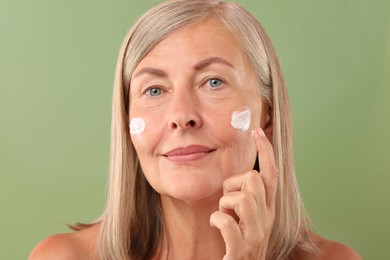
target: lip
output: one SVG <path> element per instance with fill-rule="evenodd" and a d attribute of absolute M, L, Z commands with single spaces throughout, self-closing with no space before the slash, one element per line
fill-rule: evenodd
<path fill-rule="evenodd" d="M 200 145 L 188 145 L 190 146 L 176 148 L 162 155 L 165 157 L 169 160 L 173 162 L 179 163 L 195 161 L 205 157 L 211 153 L 216 150 L 214 149 Z"/>

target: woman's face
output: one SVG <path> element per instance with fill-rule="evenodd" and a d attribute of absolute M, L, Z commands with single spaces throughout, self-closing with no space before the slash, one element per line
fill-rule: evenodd
<path fill-rule="evenodd" d="M 253 71 L 247 63 L 238 43 L 217 21 L 210 20 L 175 31 L 160 42 L 139 64 L 132 75 L 130 95 L 130 119 L 131 137 L 145 175 L 152 187 L 160 194 L 187 201 L 195 201 L 221 193 L 223 181 L 231 176 L 252 169 L 257 155 L 256 148 L 251 136 L 251 130 L 263 124 L 262 103 L 258 91 L 259 87 Z"/>

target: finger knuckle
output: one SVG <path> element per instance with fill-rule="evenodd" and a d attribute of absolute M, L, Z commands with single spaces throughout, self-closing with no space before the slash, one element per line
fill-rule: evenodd
<path fill-rule="evenodd" d="M 230 227 L 234 224 L 236 224 L 235 220 L 231 217 L 228 217 L 224 218 L 221 222 L 221 226 L 222 230 L 224 228 Z"/>
<path fill-rule="evenodd" d="M 223 189 L 228 190 L 230 190 L 230 185 L 231 187 L 230 180 L 228 179 L 224 181 L 222 185 L 223 187 Z"/>
<path fill-rule="evenodd" d="M 238 203 L 240 204 L 245 203 L 250 201 L 255 198 L 254 197 L 251 193 L 242 191 L 239 195 L 238 198 Z"/>

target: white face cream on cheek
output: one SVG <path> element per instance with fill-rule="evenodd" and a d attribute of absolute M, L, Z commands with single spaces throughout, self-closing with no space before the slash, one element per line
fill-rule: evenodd
<path fill-rule="evenodd" d="M 236 111 L 232 113 L 231 118 L 231 124 L 233 128 L 246 132 L 249 128 L 251 123 L 251 110 L 249 109 L 247 109 L 243 111 Z"/>
<path fill-rule="evenodd" d="M 145 129 L 145 122 L 143 118 L 132 118 L 129 125 L 130 129 L 130 134 L 133 135 L 138 135 L 142 134 Z"/>

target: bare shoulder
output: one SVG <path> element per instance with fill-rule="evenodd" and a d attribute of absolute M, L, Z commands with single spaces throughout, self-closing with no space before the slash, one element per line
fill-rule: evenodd
<path fill-rule="evenodd" d="M 70 234 L 59 234 L 48 237 L 41 241 L 33 250 L 30 255 L 28 259 L 30 260 L 41 259 L 77 259 L 76 257 L 78 254 L 78 244 L 74 237 L 72 233 Z"/>
<path fill-rule="evenodd" d="M 87 259 L 97 259 L 96 246 L 96 241 L 98 230 L 97 225 L 78 231 L 76 231 L 71 233 L 59 234 L 48 237 L 41 241 L 32 251 L 28 259 L 30 260 L 34 260 L 38 259 L 42 260 L 49 259 L 68 260 Z"/>
<path fill-rule="evenodd" d="M 332 259 L 339 260 L 337 259 L 344 260 L 361 260 L 361 258 L 355 250 L 348 246 L 338 242 L 325 239 L 326 238 L 319 237 L 318 240 L 319 250 L 320 248 L 320 254 L 318 259 Z"/>
<path fill-rule="evenodd" d="M 313 242 L 317 245 L 318 249 L 318 253 L 299 252 L 294 255 L 294 260 L 324 260 L 328 259 L 337 260 L 361 260 L 361 258 L 355 250 L 348 246 L 338 242 L 330 240 L 315 234 L 313 234 Z"/>

